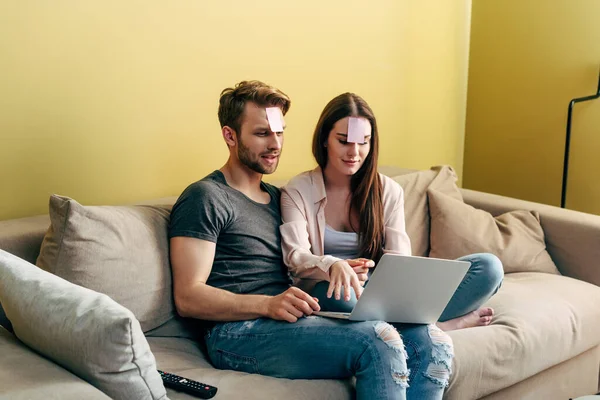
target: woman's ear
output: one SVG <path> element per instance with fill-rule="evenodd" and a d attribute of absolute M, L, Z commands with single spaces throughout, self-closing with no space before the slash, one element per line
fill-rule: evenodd
<path fill-rule="evenodd" d="M 235 146 L 237 143 L 237 136 L 235 132 L 232 128 L 228 126 L 224 126 L 222 129 L 222 134 L 224 139 L 228 146 Z"/>

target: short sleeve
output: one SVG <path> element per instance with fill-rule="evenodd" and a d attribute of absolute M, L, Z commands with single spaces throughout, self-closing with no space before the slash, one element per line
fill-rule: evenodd
<path fill-rule="evenodd" d="M 189 186 L 181 195 L 173 207 L 169 227 L 169 238 L 181 236 L 196 238 L 216 243 L 221 231 L 228 226 L 233 217 L 233 208 L 225 192 L 214 183 L 209 181 L 199 181 Z"/>

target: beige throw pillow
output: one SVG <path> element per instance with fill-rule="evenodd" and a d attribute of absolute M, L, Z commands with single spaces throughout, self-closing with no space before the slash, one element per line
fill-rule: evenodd
<path fill-rule="evenodd" d="M 51 224 L 44 238 L 36 264 L 43 269 L 78 285 L 103 293 L 130 310 L 140 322 L 143 331 L 154 329 L 175 316 L 172 287 L 167 231 L 171 206 L 83 206 L 71 198 L 54 195 L 50 198 L 49 212 Z"/>
<path fill-rule="evenodd" d="M 95 386 L 115 400 L 167 400 L 166 390 L 158 373 L 154 357 L 138 322 L 132 313 L 105 295 L 73 284 L 41 269 L 7 252 L 0 250 L 0 300 L 13 326 L 15 335 L 28 346 Z"/>
<path fill-rule="evenodd" d="M 406 230 L 411 242 L 412 254 L 416 256 L 427 256 L 429 253 L 430 241 L 430 219 L 427 195 L 427 189 L 432 188 L 444 193 L 451 197 L 461 201 L 463 200 L 459 189 L 456 184 L 457 180 L 456 174 L 452 167 L 448 166 L 435 166 L 428 170 L 420 171 L 396 176 L 392 178 L 404 189 L 405 207 Z"/>
<path fill-rule="evenodd" d="M 431 246 L 430 257 L 449 259 L 455 259 L 462 256 L 475 253 L 488 252 L 496 255 L 502 261 L 505 273 L 522 272 L 543 272 L 553 274 L 560 274 L 546 249 L 543 231 L 539 221 L 539 216 L 537 212 L 527 211 L 512 211 L 501 215 L 495 218 L 488 212 L 480 210 L 438 191 L 429 189 L 428 193 L 431 218 Z"/>

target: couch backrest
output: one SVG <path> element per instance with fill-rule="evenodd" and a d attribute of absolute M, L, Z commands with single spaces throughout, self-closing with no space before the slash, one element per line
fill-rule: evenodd
<path fill-rule="evenodd" d="M 406 224 L 406 230 L 411 241 L 412 255 L 424 257 L 429 256 L 430 242 L 430 216 L 427 192 L 430 188 L 444 193 L 458 200 L 462 201 L 462 196 L 460 191 L 456 184 L 457 180 L 457 176 L 452 168 L 448 166 L 440 166 L 425 170 L 399 175 L 391 177 L 403 187 L 405 201 L 404 208 Z"/>
<path fill-rule="evenodd" d="M 22 218 L 0 221 L 0 249 L 7 251 L 33 264 L 35 264 L 40 251 L 42 241 L 50 225 L 50 219 L 47 214 L 37 216 Z M 173 205 L 178 197 L 166 197 L 135 203 L 138 205 Z"/>
<path fill-rule="evenodd" d="M 413 244 L 413 254 L 424 256 L 428 254 L 429 244 L 429 224 L 426 192 L 429 187 L 433 187 L 460 199 L 460 193 L 456 185 L 456 176 L 451 167 L 434 167 L 429 170 L 418 171 L 392 166 L 380 166 L 379 171 L 383 174 L 391 177 L 405 189 L 405 207 L 407 226 L 407 230 Z M 34 264 L 38 256 L 43 238 L 50 224 L 50 220 L 48 214 L 31 217 L 0 221 L 0 248 L 9 252 Z M 172 205 L 178 197 L 167 197 L 135 203 L 146 205 L 168 204 Z M 273 184 L 282 185 L 286 181 L 272 181 Z"/>
<path fill-rule="evenodd" d="M 34 264 L 37 258 L 43 238 L 50 224 L 50 220 L 48 215 L 41 215 L 39 216 L 1 221 L 0 222 L 0 248 L 13 254 Z"/>
<path fill-rule="evenodd" d="M 403 187 L 405 192 L 405 209 L 408 233 L 411 240 L 414 255 L 426 256 L 429 251 L 429 214 L 427 198 L 427 188 L 432 187 L 445 192 L 455 197 L 462 198 L 456 186 L 456 176 L 450 167 L 435 167 L 430 170 L 422 171 L 416 171 L 387 166 L 380 168 L 380 172 L 391 177 Z M 50 225 L 50 219 L 48 215 L 0 221 L 0 248 L 13 254 L 35 265 L 40 252 L 40 247 Z M 185 328 L 185 323 L 175 318 L 158 328 L 154 334 L 168 336 L 187 336 L 198 330 Z M 175 203 L 177 196 L 135 203 L 139 205 L 171 205 Z M 10 323 L 6 318 L 0 304 L 0 325 L 10 328 Z M 279 181 L 270 183 L 280 186 L 286 182 Z"/>

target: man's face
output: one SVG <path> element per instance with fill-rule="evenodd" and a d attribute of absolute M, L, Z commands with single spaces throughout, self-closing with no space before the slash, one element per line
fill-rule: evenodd
<path fill-rule="evenodd" d="M 283 144 L 283 132 L 271 132 L 266 112 L 264 107 L 261 107 L 251 102 L 246 103 L 238 138 L 237 154 L 240 162 L 252 170 L 262 174 L 272 174 L 277 168 Z"/>

